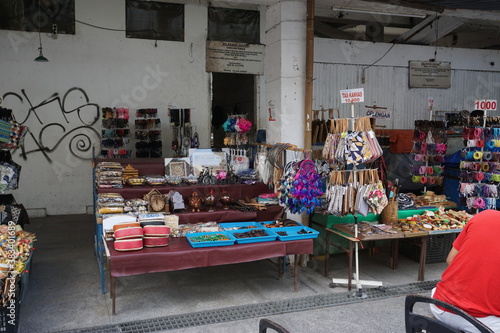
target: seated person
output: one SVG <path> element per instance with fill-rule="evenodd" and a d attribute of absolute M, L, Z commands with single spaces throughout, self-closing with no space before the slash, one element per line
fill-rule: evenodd
<path fill-rule="evenodd" d="M 500 211 L 492 210 L 486 210 L 477 214 L 470 220 L 454 242 L 447 259 L 448 266 L 442 275 L 442 279 L 432 291 L 432 297 L 456 306 L 474 317 L 496 332 L 500 332 Z M 461 317 L 431 304 L 431 311 L 437 319 L 451 326 L 464 332 L 479 332 L 471 324 Z"/>

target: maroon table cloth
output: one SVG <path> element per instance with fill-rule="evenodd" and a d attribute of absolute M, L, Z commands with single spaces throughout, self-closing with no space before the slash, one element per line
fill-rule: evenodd
<path fill-rule="evenodd" d="M 223 190 L 226 190 L 231 198 L 237 200 L 241 199 L 254 198 L 263 193 L 272 193 L 272 190 L 266 185 L 262 183 L 257 183 L 252 185 L 242 184 L 212 185 L 190 185 L 174 186 L 170 185 L 160 186 L 130 186 L 126 185 L 122 188 L 110 188 L 112 189 L 98 188 L 97 193 L 119 193 L 126 199 L 141 198 L 151 190 L 156 189 L 163 194 L 167 194 L 171 190 L 179 192 L 184 198 L 187 205 L 187 200 L 193 192 L 198 192 L 199 196 L 203 197 L 210 193 L 213 188 L 215 197 L 220 197 Z"/>
<path fill-rule="evenodd" d="M 309 239 L 290 241 L 276 241 L 245 244 L 238 244 L 229 246 L 198 248 L 193 248 L 185 238 L 171 238 L 169 247 L 147 248 L 137 251 L 124 252 L 114 251 L 113 241 L 107 241 L 107 245 L 110 255 L 110 273 L 112 277 L 119 277 L 151 273 L 171 271 L 193 268 L 248 262 L 294 254 L 313 254 L 313 240 Z"/>

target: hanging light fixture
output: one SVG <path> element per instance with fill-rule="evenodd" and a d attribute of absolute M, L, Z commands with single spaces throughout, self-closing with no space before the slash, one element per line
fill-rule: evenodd
<path fill-rule="evenodd" d="M 48 62 L 48 59 L 43 56 L 42 47 L 41 32 L 40 25 L 41 7 L 40 0 L 38 2 L 38 14 L 39 12 L 38 19 L 38 25 L 39 43 L 39 49 L 38 47 L 39 52 L 39 56 L 34 59 L 35 62 Z"/>

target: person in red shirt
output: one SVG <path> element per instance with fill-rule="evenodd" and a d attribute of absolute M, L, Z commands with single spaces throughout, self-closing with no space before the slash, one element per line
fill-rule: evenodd
<path fill-rule="evenodd" d="M 466 225 L 454 242 L 446 261 L 449 265 L 443 273 L 441 280 L 432 291 L 432 297 L 460 308 L 469 314 L 475 317 L 495 332 L 500 332 L 500 212 L 495 210 L 485 210 L 475 215 Z M 457 329 L 467 332 L 479 332 L 471 324 L 461 317 L 431 304 L 431 311 L 436 318 Z"/>

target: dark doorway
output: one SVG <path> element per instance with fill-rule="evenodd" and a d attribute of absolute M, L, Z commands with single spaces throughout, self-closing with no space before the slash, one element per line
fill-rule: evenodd
<path fill-rule="evenodd" d="M 212 148 L 224 148 L 224 141 L 225 133 L 222 125 L 226 120 L 229 115 L 234 114 L 236 115 L 241 114 L 246 115 L 247 119 L 251 121 L 253 125 L 249 135 L 251 139 L 256 128 L 255 119 L 255 76 L 248 74 L 212 73 Z"/>

